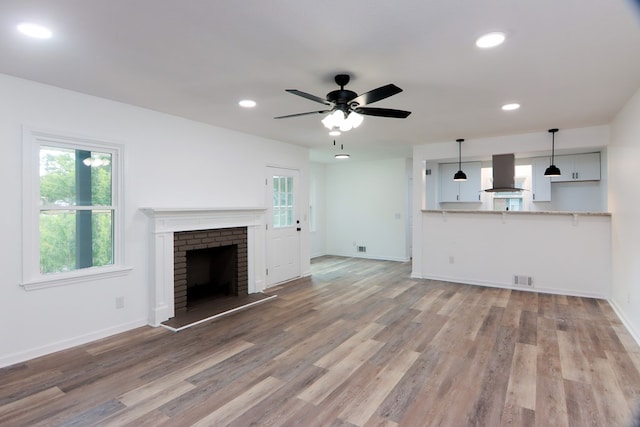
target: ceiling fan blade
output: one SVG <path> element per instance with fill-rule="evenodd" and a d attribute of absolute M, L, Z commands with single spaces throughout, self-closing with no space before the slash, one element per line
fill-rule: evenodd
<path fill-rule="evenodd" d="M 373 103 L 389 97 L 401 92 L 403 90 L 393 84 L 389 84 L 384 86 L 377 88 L 365 93 L 358 96 L 349 102 L 349 104 L 356 103 L 361 106 Z"/>
<path fill-rule="evenodd" d="M 323 98 L 295 89 L 286 89 L 286 92 L 288 92 L 302 97 L 325 105 L 332 105 L 330 102 Z"/>
<path fill-rule="evenodd" d="M 382 108 L 359 107 L 354 109 L 355 112 L 364 115 L 384 117 L 395 118 L 404 118 L 408 117 L 411 113 L 410 111 Z"/>
<path fill-rule="evenodd" d="M 308 115 L 317 114 L 329 113 L 332 110 L 323 110 L 319 111 L 314 111 L 302 113 L 299 113 L 287 115 L 282 116 L 274 117 L 274 119 L 279 119 L 295 117 Z"/>

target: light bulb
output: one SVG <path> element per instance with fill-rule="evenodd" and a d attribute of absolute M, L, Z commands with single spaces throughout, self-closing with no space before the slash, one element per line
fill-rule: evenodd
<path fill-rule="evenodd" d="M 362 115 L 355 112 L 353 112 L 349 114 L 348 118 L 352 124 L 353 128 L 355 128 L 359 127 L 362 123 L 364 118 Z"/>

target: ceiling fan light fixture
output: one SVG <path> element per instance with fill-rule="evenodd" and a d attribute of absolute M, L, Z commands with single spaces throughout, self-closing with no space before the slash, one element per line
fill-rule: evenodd
<path fill-rule="evenodd" d="M 93 156 L 86 158 L 82 161 L 85 166 L 92 167 L 96 167 L 107 166 L 110 164 L 110 160 L 107 158 L 103 158 L 96 156 Z"/>
<path fill-rule="evenodd" d="M 340 132 L 346 132 L 361 125 L 364 119 L 363 116 L 355 112 L 351 112 L 345 115 L 344 111 L 337 109 L 323 118 L 321 122 L 327 128 L 332 131 L 339 129 Z"/>
<path fill-rule="evenodd" d="M 348 115 L 347 120 L 351 122 L 353 126 L 354 129 L 359 127 L 362 123 L 364 119 L 363 115 L 360 114 L 354 111 Z"/>
<path fill-rule="evenodd" d="M 506 38 L 505 33 L 501 32 L 493 32 L 482 35 L 476 41 L 476 46 L 483 49 L 496 47 L 504 42 Z"/>
<path fill-rule="evenodd" d="M 352 129 L 353 128 L 353 124 L 347 120 L 345 120 L 340 124 L 339 129 L 342 132 L 346 132 Z"/>
<path fill-rule="evenodd" d="M 345 120 L 344 113 L 340 110 L 335 110 L 323 118 L 321 122 L 327 129 L 332 130 L 336 128 L 340 128 Z"/>

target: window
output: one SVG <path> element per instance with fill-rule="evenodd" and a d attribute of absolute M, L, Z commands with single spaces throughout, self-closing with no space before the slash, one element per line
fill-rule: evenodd
<path fill-rule="evenodd" d="M 499 192 L 493 193 L 493 209 L 500 211 L 523 211 L 523 196 L 521 191 L 514 191 L 512 192 Z M 519 176 L 515 178 L 515 186 L 518 188 L 524 188 L 526 177 Z"/>
<path fill-rule="evenodd" d="M 293 217 L 294 213 L 293 200 L 293 176 L 281 176 L 273 175 L 273 228 L 289 227 L 293 226 Z"/>
<path fill-rule="evenodd" d="M 120 163 L 122 148 L 118 145 L 33 130 L 25 130 L 23 143 L 24 151 L 24 192 L 23 215 L 25 219 L 23 227 L 23 285 L 28 289 L 53 286 L 84 278 L 88 275 L 112 273 L 123 270 L 120 266 L 119 239 L 120 219 Z"/>
<path fill-rule="evenodd" d="M 494 198 L 494 210 L 503 211 L 519 211 L 523 210 L 523 201 L 522 197 L 516 197 L 512 198 Z"/>

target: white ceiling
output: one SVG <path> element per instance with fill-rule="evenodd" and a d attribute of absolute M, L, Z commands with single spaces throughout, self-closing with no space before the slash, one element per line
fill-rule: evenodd
<path fill-rule="evenodd" d="M 386 0 L 314 1 L 288 0 L 120 0 L 1 0 L 0 5 L 0 72 L 311 148 L 314 161 L 331 160 L 336 149 L 317 115 L 274 121 L 274 116 L 324 109 L 322 105 L 288 93 L 284 89 L 296 89 L 323 97 L 337 87 L 332 78 L 341 71 L 353 75 L 348 88 L 359 94 L 392 82 L 405 91 L 370 106 L 413 111 L 407 119 L 366 117 L 362 126 L 335 139 L 356 159 L 411 155 L 411 145 L 464 138 L 471 144 L 474 138 L 608 123 L 640 85 L 640 12 L 631 0 Z M 14 29 L 21 21 L 34 21 L 51 27 L 55 36 L 47 41 L 27 39 Z M 477 36 L 490 31 L 506 31 L 506 43 L 492 50 L 480 50 L 473 45 Z M 259 105 L 250 111 L 236 105 L 243 98 L 255 99 Z M 510 112 L 500 111 L 501 104 L 518 101 L 523 108 Z"/>

